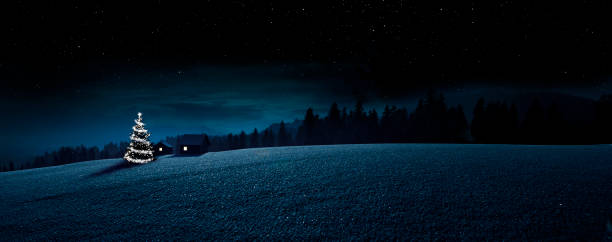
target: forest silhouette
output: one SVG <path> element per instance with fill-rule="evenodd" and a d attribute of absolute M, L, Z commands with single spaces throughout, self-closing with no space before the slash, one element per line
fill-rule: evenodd
<path fill-rule="evenodd" d="M 519 119 L 519 111 L 515 103 L 488 102 L 483 98 L 479 98 L 473 110 L 471 124 L 467 120 L 462 105 L 448 106 L 442 93 L 437 93 L 430 89 L 424 98 L 419 99 L 417 107 L 411 113 L 405 108 L 386 105 L 380 116 L 375 109 L 365 110 L 362 102 L 357 102 L 352 110 L 342 109 L 334 102 L 324 118 L 315 114 L 312 108 L 308 108 L 302 120 L 297 120 L 290 125 L 297 126 L 291 130 L 283 120 L 276 126 L 272 125 L 262 131 L 255 129 L 248 134 L 244 131 L 234 134 L 206 137 L 209 152 L 250 148 L 281 146 L 380 143 L 474 143 L 497 144 L 589 144 L 612 143 L 612 95 L 604 95 L 598 100 L 593 102 L 594 117 L 578 122 L 566 119 L 561 107 L 555 103 L 545 106 L 535 97 L 526 111 L 523 119 Z M 4 171 L 59 165 L 90 160 L 114 158 L 122 157 L 128 146 L 127 142 L 111 143 L 102 148 L 81 146 L 73 147 L 64 146 L 55 151 L 35 157 L 33 161 L 17 167 L 12 161 L 0 169 Z M 166 137 L 165 141 L 171 144 L 176 141 L 176 137 Z"/>

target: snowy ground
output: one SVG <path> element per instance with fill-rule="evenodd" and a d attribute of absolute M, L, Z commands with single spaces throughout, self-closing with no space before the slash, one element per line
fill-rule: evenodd
<path fill-rule="evenodd" d="M 612 148 L 608 146 L 535 146 L 489 145 L 390 144 L 386 145 L 348 145 L 252 149 L 213 153 L 197 157 L 164 157 L 150 164 L 129 167 L 118 165 L 120 159 L 102 160 L 0 174 L 0 240 L 153 239 L 251 239 L 260 238 L 293 239 L 365 239 L 370 238 L 395 239 L 526 239 L 530 240 L 565 239 L 602 240 L 605 236 L 606 219 L 612 212 Z"/>

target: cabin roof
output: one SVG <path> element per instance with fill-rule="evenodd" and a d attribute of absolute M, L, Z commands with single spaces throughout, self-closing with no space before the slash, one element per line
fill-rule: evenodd
<path fill-rule="evenodd" d="M 177 142 L 178 145 L 201 145 L 205 143 L 204 135 L 192 134 L 188 134 L 178 137 Z"/>
<path fill-rule="evenodd" d="M 160 144 L 165 146 L 168 147 L 172 147 L 174 146 L 166 141 L 161 141 L 157 143 L 157 145 L 161 145 Z"/>

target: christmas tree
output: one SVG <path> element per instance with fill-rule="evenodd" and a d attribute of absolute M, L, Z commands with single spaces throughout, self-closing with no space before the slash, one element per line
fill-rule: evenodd
<path fill-rule="evenodd" d="M 145 125 L 142 121 L 142 113 L 138 112 L 138 119 L 135 120 L 136 125 L 133 126 L 133 131 L 130 137 L 131 141 L 124 156 L 125 160 L 131 163 L 146 163 L 154 160 L 153 151 L 152 146 L 148 138 L 150 135 L 146 129 L 144 129 L 144 125 Z"/>

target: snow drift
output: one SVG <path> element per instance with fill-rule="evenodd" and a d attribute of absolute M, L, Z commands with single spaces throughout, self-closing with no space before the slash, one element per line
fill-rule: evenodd
<path fill-rule="evenodd" d="M 598 240 L 605 237 L 605 224 L 612 207 L 612 167 L 610 146 L 530 146 L 496 145 L 386 144 L 374 145 L 348 145 L 263 148 L 211 153 L 195 157 L 161 157 L 157 161 L 142 165 L 127 165 L 119 159 L 100 160 L 60 166 L 0 173 L 0 236 L 5 240 L 68 240 L 87 239 L 118 240 L 147 239 L 319 239 L 323 238 L 340 239 L 434 239 L 507 239 L 511 240 L 570 239 Z"/>

